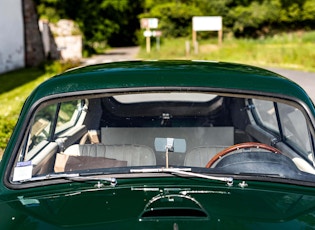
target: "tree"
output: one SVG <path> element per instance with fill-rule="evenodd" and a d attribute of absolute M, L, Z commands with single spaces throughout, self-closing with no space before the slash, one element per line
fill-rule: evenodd
<path fill-rule="evenodd" d="M 74 19 L 80 27 L 87 45 L 106 41 L 111 45 L 117 46 L 126 45 L 134 45 L 137 41 L 136 34 L 139 29 L 139 19 L 155 17 L 159 19 L 159 27 L 163 32 L 163 36 L 179 37 L 191 35 L 192 19 L 193 16 L 223 16 L 224 31 L 231 31 L 237 36 L 244 36 L 255 37 L 267 34 L 274 30 L 281 31 L 296 29 L 311 29 L 315 27 L 315 4 L 314 0 L 96 0 L 92 1 L 86 0 L 35 0 L 38 5 L 38 10 L 41 16 L 48 18 L 51 22 L 63 18 Z"/>
<path fill-rule="evenodd" d="M 83 0 L 78 1 L 76 0 L 36 0 L 39 14 L 50 21 L 55 22 L 61 18 L 71 19 L 77 22 L 83 34 L 85 40 L 87 44 L 98 43 L 105 41 L 117 45 L 130 45 L 135 44 L 135 32 L 139 27 L 139 23 L 137 15 L 143 11 L 142 6 L 142 0 L 121 0 L 117 1 L 109 0 L 93 0 L 95 1 Z"/>
<path fill-rule="evenodd" d="M 168 37 L 175 37 L 186 36 L 190 34 L 191 32 L 192 16 L 203 15 L 199 8 L 193 5 L 189 5 L 185 3 L 177 2 L 168 2 L 156 5 L 151 8 L 149 12 L 139 15 L 140 18 L 159 18 L 159 27 L 163 32 L 163 36 Z"/>
<path fill-rule="evenodd" d="M 248 6 L 239 5 L 230 10 L 226 16 L 226 25 L 230 27 L 235 35 L 245 35 L 253 37 L 261 34 L 261 30 L 266 27 L 270 27 L 273 23 L 278 21 L 281 10 L 279 2 L 276 0 L 266 0 L 261 3 L 256 1 L 252 1 Z"/>

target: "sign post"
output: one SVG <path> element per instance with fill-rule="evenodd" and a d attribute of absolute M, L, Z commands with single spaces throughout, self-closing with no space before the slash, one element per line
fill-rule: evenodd
<path fill-rule="evenodd" d="M 193 45 L 195 45 L 197 41 L 197 31 L 218 31 L 218 44 L 221 45 L 222 43 L 222 18 L 221 16 L 194 16 L 192 19 L 193 28 L 192 29 L 192 33 Z"/>
<path fill-rule="evenodd" d="M 151 41 L 150 37 L 154 34 L 150 31 L 150 29 L 154 29 L 158 28 L 158 19 L 156 18 L 142 18 L 140 21 L 141 28 L 144 29 L 145 29 L 144 35 L 146 38 L 146 49 L 147 53 L 150 53 L 151 48 L 151 44 L 150 39 Z"/>
<path fill-rule="evenodd" d="M 160 48 L 160 38 L 162 34 L 162 31 L 158 30 L 156 30 L 152 32 L 152 36 L 155 37 L 156 37 L 156 47 L 159 52 Z"/>
<path fill-rule="evenodd" d="M 146 33 L 145 38 L 146 36 L 146 49 L 147 53 L 150 53 L 151 48 L 151 44 L 150 40 L 151 42 L 150 36 L 151 38 L 151 32 L 149 28 L 147 28 L 145 32 Z"/>

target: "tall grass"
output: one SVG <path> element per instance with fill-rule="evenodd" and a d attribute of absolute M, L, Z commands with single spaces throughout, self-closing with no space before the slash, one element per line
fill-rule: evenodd
<path fill-rule="evenodd" d="M 192 43 L 189 38 L 168 39 L 162 39 L 159 52 L 153 45 L 150 54 L 146 53 L 145 47 L 142 48 L 138 57 L 145 59 L 190 59 L 209 60 L 224 61 L 242 63 L 264 66 L 273 66 L 311 71 L 315 71 L 315 31 L 310 32 L 305 32 L 282 34 L 264 38 L 256 39 L 245 39 L 225 38 L 221 46 L 219 46 L 216 38 L 212 38 L 205 40 L 199 40 L 199 44 L 198 55 L 195 51 L 191 44 Z M 189 55 L 186 53 L 185 42 L 189 41 L 191 46 Z"/>

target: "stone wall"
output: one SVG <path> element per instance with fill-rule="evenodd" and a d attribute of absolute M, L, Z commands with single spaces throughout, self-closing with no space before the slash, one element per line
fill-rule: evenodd
<path fill-rule="evenodd" d="M 55 24 L 50 23 L 49 26 L 51 31 L 54 36 L 54 41 L 57 46 L 58 50 L 60 53 L 60 58 L 63 60 L 78 60 L 82 59 L 82 37 L 80 33 L 81 33 L 78 27 L 75 23 L 74 21 L 70 20 L 69 20 L 64 19 L 60 20 Z"/>
<path fill-rule="evenodd" d="M 58 60 L 61 58 L 60 54 L 60 50 L 59 50 L 54 37 L 51 31 L 50 27 L 50 23 L 46 20 L 40 20 L 39 23 L 39 27 L 42 35 L 42 39 L 43 43 L 45 56 L 47 60 Z"/>
<path fill-rule="evenodd" d="M 42 63 L 45 59 L 43 44 L 41 34 L 39 30 L 38 20 L 38 16 L 36 10 L 33 0 L 21 0 L 24 2 L 23 6 L 24 20 L 25 42 L 25 62 L 26 66 L 37 66 Z"/>
<path fill-rule="evenodd" d="M 55 41 L 58 46 L 60 53 L 61 59 L 66 60 L 78 60 L 82 59 L 82 37 L 79 35 L 75 36 L 61 36 L 55 37 Z"/>

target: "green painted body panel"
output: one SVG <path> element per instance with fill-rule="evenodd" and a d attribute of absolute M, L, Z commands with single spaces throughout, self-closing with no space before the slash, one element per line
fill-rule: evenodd
<path fill-rule="evenodd" d="M 315 116 L 314 106 L 306 93 L 295 83 L 274 73 L 255 67 L 233 64 L 184 61 L 159 61 L 155 62 L 138 61 L 132 62 L 114 63 L 85 67 L 67 72 L 52 78 L 45 82 L 32 93 L 25 104 L 13 135 L 7 147 L 0 165 L 0 229 L 7 229 L 191 229 L 310 229 L 315 227 L 315 188 L 282 184 L 276 184 L 265 182 L 247 182 L 249 187 L 241 188 L 236 180 L 231 188 L 223 183 L 200 179 L 188 179 L 174 177 L 118 179 L 118 186 L 112 187 L 95 188 L 95 182 L 69 183 L 17 190 L 10 190 L 4 185 L 5 169 L 10 159 L 10 154 L 16 150 L 16 144 L 21 140 L 23 127 L 31 109 L 39 100 L 56 94 L 62 96 L 70 92 L 91 90 L 152 87 L 178 87 L 184 89 L 195 87 L 206 87 L 214 90 L 227 89 L 241 93 L 255 92 L 262 95 L 266 94 L 288 99 L 294 99 L 306 108 L 312 121 Z M 189 210 L 186 212 L 180 212 L 175 208 Z M 186 214 L 195 212 L 195 216 Z"/>
<path fill-rule="evenodd" d="M 241 188 L 236 185 L 232 187 L 207 181 L 195 181 L 190 179 L 168 178 L 160 179 L 129 180 L 124 186 L 124 181 L 118 180 L 118 186 L 114 188 L 106 187 L 99 189 L 94 187 L 96 182 L 88 184 L 79 184 L 75 183 L 13 192 L 9 195 L 2 195 L 0 203 L 1 219 L 2 229 L 113 229 L 172 229 L 175 224 L 179 229 L 191 229 L 195 227 L 199 229 L 305 229 L 314 227 L 315 203 L 315 197 L 312 189 L 304 189 L 293 186 L 284 186 L 266 183 L 249 182 L 247 188 Z M 188 210 L 201 210 L 202 214 L 190 215 L 176 211 L 176 206 Z M 160 215 L 155 215 L 157 210 Z"/>
<path fill-rule="evenodd" d="M 255 67 L 250 66 L 225 63 L 197 62 L 188 61 L 133 61 L 135 62 L 112 63 L 91 66 L 85 67 L 70 71 L 50 79 L 42 84 L 30 97 L 32 103 L 41 98 L 51 95 L 77 91 L 139 87 L 209 87 L 215 89 L 220 89 L 224 88 L 242 91 L 255 91 L 263 93 L 273 93 L 284 96 L 296 98 L 309 104 L 309 98 L 302 88 L 293 82 L 281 76 L 269 71 Z"/>
<path fill-rule="evenodd" d="M 217 62 L 179 61 L 131 61 L 129 62 L 123 62 L 94 65 L 75 69 L 54 77 L 44 82 L 32 92 L 25 104 L 20 116 L 22 122 L 17 124 L 17 129 L 19 129 L 31 107 L 40 100 L 47 97 L 58 94 L 66 94 L 71 92 L 90 91 L 104 89 L 138 88 L 145 87 L 176 87 L 180 88 L 205 87 L 215 90 L 226 89 L 230 89 L 238 92 L 257 93 L 262 95 L 271 94 L 280 98 L 285 98 L 298 101 L 304 107 L 308 107 L 309 116 L 314 124 L 315 111 L 313 103 L 307 94 L 299 85 L 288 79 L 270 71 L 252 66 Z M 16 143 L 16 138 L 17 131 L 13 135 L 13 143 Z"/>

